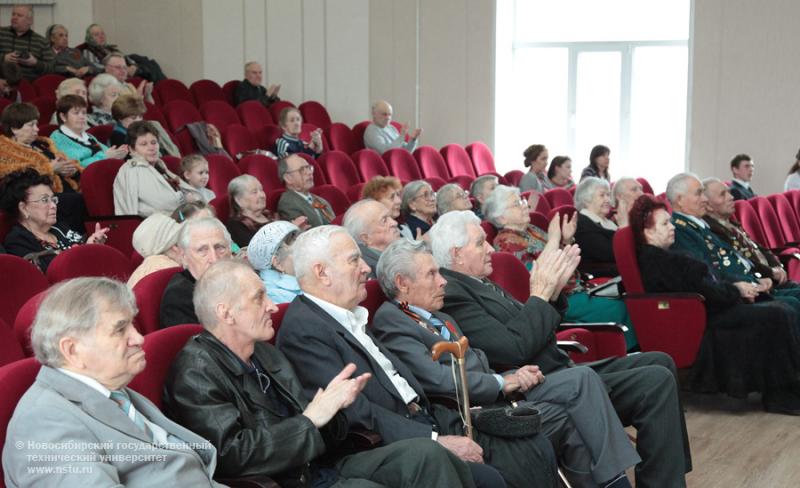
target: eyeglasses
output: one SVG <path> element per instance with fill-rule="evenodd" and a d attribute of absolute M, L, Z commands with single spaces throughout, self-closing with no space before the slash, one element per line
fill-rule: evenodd
<path fill-rule="evenodd" d="M 520 199 L 515 201 L 511 204 L 511 207 L 515 207 L 524 208 L 528 207 L 528 203 L 527 199 L 523 198 Z"/>
<path fill-rule="evenodd" d="M 462 199 L 466 200 L 469 199 L 469 192 L 465 191 L 462 193 L 457 193 L 456 196 L 457 199 Z"/>
<path fill-rule="evenodd" d="M 57 205 L 59 201 L 59 197 L 58 197 L 54 195 L 45 195 L 39 199 L 27 201 L 27 203 L 40 203 L 45 205 L 49 205 L 51 202 L 56 205 Z"/>
<path fill-rule="evenodd" d="M 414 198 L 420 198 L 430 200 L 435 200 L 436 198 L 436 192 L 431 192 L 427 191 L 418 195 Z"/>
<path fill-rule="evenodd" d="M 307 164 L 305 165 L 300 167 L 294 170 L 288 171 L 285 172 L 285 174 L 293 173 L 294 172 L 298 172 L 313 173 L 314 171 L 314 166 Z"/>

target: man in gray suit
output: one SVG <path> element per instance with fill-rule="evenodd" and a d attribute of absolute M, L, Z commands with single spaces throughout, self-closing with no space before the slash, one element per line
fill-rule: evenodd
<path fill-rule="evenodd" d="M 209 442 L 166 418 L 150 401 L 125 386 L 145 367 L 143 338 L 132 325 L 137 310 L 133 294 L 124 284 L 105 278 L 78 278 L 58 285 L 50 291 L 40 306 L 32 331 L 33 349 L 42 366 L 35 382 L 21 399 L 9 424 L 2 460 L 6 485 L 10 487 L 119 486 L 220 486 L 212 480 L 216 462 L 216 450 Z"/>
<path fill-rule="evenodd" d="M 573 487 L 613 486 L 618 488 L 630 485 L 624 474 L 625 469 L 638 463 L 640 459 L 630 442 L 610 402 L 602 381 L 591 368 L 577 367 L 551 373 L 546 379 L 537 366 L 526 365 L 498 376 L 490 368 L 485 355 L 480 349 L 469 348 L 465 357 L 470 400 L 473 406 L 507 405 L 517 394 L 535 403 L 542 415 L 542 430 L 549 438 Z M 452 357 L 444 354 L 438 361 L 431 361 L 430 349 L 436 343 L 442 341 L 456 341 L 463 335 L 455 320 L 439 311 L 443 305 L 446 281 L 439 272 L 438 266 L 423 242 L 401 239 L 386 247 L 377 266 L 378 280 L 389 301 L 383 303 L 375 315 L 373 326 L 376 337 L 411 369 L 429 395 L 456 396 L 456 387 L 452 373 Z M 564 273 L 571 275 L 575 268 L 566 267 Z M 536 273 L 548 267 L 539 266 Z"/>
<path fill-rule="evenodd" d="M 335 218 L 335 214 L 330 204 L 323 198 L 309 192 L 314 184 L 314 167 L 304 159 L 296 154 L 292 154 L 279 161 L 278 169 L 279 177 L 284 183 L 287 189 L 280 197 L 277 208 L 278 213 L 283 220 L 291 221 L 301 216 L 306 216 L 308 225 L 312 227 L 329 224 Z"/>
<path fill-rule="evenodd" d="M 365 199 L 357 202 L 350 207 L 345 214 L 343 221 L 343 225 L 357 243 L 360 250 L 362 259 L 367 263 L 371 270 L 369 278 L 374 280 L 376 267 L 381 254 L 386 247 L 400 237 L 398 223 L 391 216 L 391 211 L 378 201 L 371 199 Z"/>

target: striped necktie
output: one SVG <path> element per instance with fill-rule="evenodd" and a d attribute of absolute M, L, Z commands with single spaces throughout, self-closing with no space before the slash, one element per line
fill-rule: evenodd
<path fill-rule="evenodd" d="M 450 332 L 443 321 L 432 315 L 431 316 L 428 321 L 434 326 L 441 337 L 446 341 L 450 341 L 451 337 L 451 333 Z"/>
<path fill-rule="evenodd" d="M 118 404 L 118 405 L 129 418 L 132 407 L 132 403 L 127 393 L 123 391 L 112 391 L 110 395 L 111 399 Z M 151 443 L 154 441 L 154 437 L 153 432 L 149 429 L 144 421 L 144 417 L 140 413 L 134 409 L 134 419 L 133 421 L 138 428 L 142 430 Z"/>

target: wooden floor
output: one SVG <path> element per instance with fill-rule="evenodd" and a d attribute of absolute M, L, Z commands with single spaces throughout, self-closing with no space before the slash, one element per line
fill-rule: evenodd
<path fill-rule="evenodd" d="M 694 470 L 686 476 L 688 486 L 694 488 L 748 488 L 752 487 L 775 488 L 800 487 L 800 417 L 765 413 L 761 408 L 760 398 L 756 394 L 747 400 L 734 400 L 724 396 L 704 395 L 683 392 L 682 396 L 686 413 L 686 420 L 690 438 Z M 633 474 L 629 471 L 629 478 L 633 481 Z"/>

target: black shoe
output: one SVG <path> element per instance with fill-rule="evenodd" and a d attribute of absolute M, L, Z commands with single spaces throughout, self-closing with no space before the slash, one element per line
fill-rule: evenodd
<path fill-rule="evenodd" d="M 800 395 L 790 390 L 782 390 L 771 392 L 765 392 L 763 396 L 763 402 L 764 410 L 768 412 L 796 416 L 800 416 Z"/>

